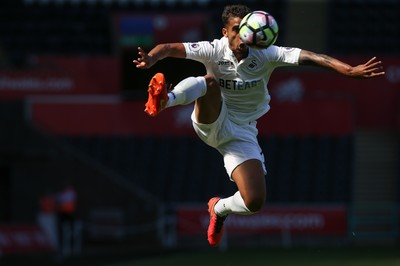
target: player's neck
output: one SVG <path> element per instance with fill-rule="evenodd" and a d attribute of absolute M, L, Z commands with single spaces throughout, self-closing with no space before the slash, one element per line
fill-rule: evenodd
<path fill-rule="evenodd" d="M 235 52 L 237 53 L 233 52 L 238 62 L 239 62 L 243 59 L 247 57 L 249 53 L 249 49 L 247 48 L 243 53 Z"/>

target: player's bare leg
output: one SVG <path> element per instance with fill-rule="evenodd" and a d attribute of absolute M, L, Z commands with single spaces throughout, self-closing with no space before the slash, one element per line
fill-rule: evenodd
<path fill-rule="evenodd" d="M 231 213 L 245 215 L 249 215 L 259 211 L 263 207 L 266 197 L 266 186 L 263 168 L 261 161 L 254 159 L 250 159 L 239 165 L 232 173 L 232 178 L 238 186 L 239 191 L 230 197 L 221 199 L 222 198 L 214 198 L 210 199 L 209 203 L 210 223 L 208 229 L 208 240 L 210 245 L 214 246 L 218 245 L 222 237 L 224 231 L 223 224 L 227 216 Z M 214 208 L 211 211 L 210 208 Z"/>
<path fill-rule="evenodd" d="M 232 173 L 232 178 L 235 182 L 238 188 L 244 204 L 247 209 L 252 213 L 258 212 L 263 206 L 266 200 L 266 186 L 265 177 L 263 169 L 262 162 L 256 159 L 251 159 L 244 162 L 237 167 Z"/>
<path fill-rule="evenodd" d="M 217 82 L 214 77 L 215 76 L 209 75 L 204 76 L 207 85 L 207 89 L 206 94 L 196 100 L 195 104 L 195 108 L 194 110 L 197 123 L 206 124 L 210 124 L 217 120 L 220 113 L 221 105 L 221 94 L 219 86 Z"/>

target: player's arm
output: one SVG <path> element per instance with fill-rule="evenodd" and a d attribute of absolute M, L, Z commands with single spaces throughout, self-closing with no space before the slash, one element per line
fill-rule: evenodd
<path fill-rule="evenodd" d="M 166 44 L 160 44 L 154 47 L 150 52 L 146 52 L 139 46 L 138 49 L 139 58 L 133 61 L 137 68 L 143 69 L 147 69 L 151 67 L 158 61 L 168 57 L 186 58 L 186 51 L 184 45 L 181 43 L 168 43 Z"/>
<path fill-rule="evenodd" d="M 369 78 L 383 75 L 386 73 L 381 69 L 383 69 L 381 61 L 377 61 L 376 57 L 371 58 L 370 60 L 363 64 L 355 66 L 351 66 L 339 60 L 329 56 L 323 54 L 319 54 L 305 50 L 301 50 L 299 58 L 299 65 L 311 65 L 318 66 L 334 70 L 344 75 L 349 76 L 355 78 Z"/>

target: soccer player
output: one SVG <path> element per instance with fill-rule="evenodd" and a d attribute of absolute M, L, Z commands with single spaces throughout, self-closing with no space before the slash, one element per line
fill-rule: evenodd
<path fill-rule="evenodd" d="M 281 66 L 313 65 L 333 70 L 350 77 L 357 78 L 370 78 L 384 75 L 381 62 L 374 57 L 365 63 L 356 66 L 352 66 L 329 56 L 297 48 L 278 47 L 274 45 L 262 50 L 251 49 L 242 42 L 239 36 L 239 26 L 242 18 L 252 10 L 243 5 L 229 5 L 224 8 L 222 15 L 223 26 L 221 39 L 188 43 L 176 43 L 158 44 L 148 53 L 139 47 L 137 59 L 132 61 L 138 69 L 147 69 L 151 67 L 158 61 L 167 57 L 184 58 L 199 61 L 205 65 L 207 72 L 205 76 L 186 78 L 176 85 L 172 90 L 168 92 L 163 73 L 157 73 L 150 82 L 148 90 L 149 96 L 145 111 L 151 116 L 155 116 L 165 109 L 173 106 L 189 104 L 194 101 L 194 110 L 191 116 L 194 129 L 201 140 L 221 153 L 228 176 L 237 185 L 238 191 L 232 196 L 225 198 L 214 197 L 208 201 L 208 211 L 210 215 L 210 223 L 207 230 L 209 245 L 214 246 L 219 245 L 223 232 L 223 224 L 228 214 L 250 215 L 258 212 L 263 206 L 266 200 L 266 189 L 264 156 L 257 140 L 258 131 L 255 122 L 270 109 L 269 103 L 270 97 L 267 87 L 268 81 L 273 70 Z"/>

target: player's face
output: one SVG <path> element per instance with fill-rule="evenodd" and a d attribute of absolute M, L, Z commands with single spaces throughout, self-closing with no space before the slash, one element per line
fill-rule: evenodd
<path fill-rule="evenodd" d="M 223 35 L 228 38 L 229 43 L 229 47 L 237 57 L 242 58 L 247 54 L 247 51 L 248 47 L 241 41 L 239 33 L 239 26 L 242 19 L 238 17 L 234 17 L 229 20 L 228 26 L 227 24 L 226 27 L 222 29 Z"/>

